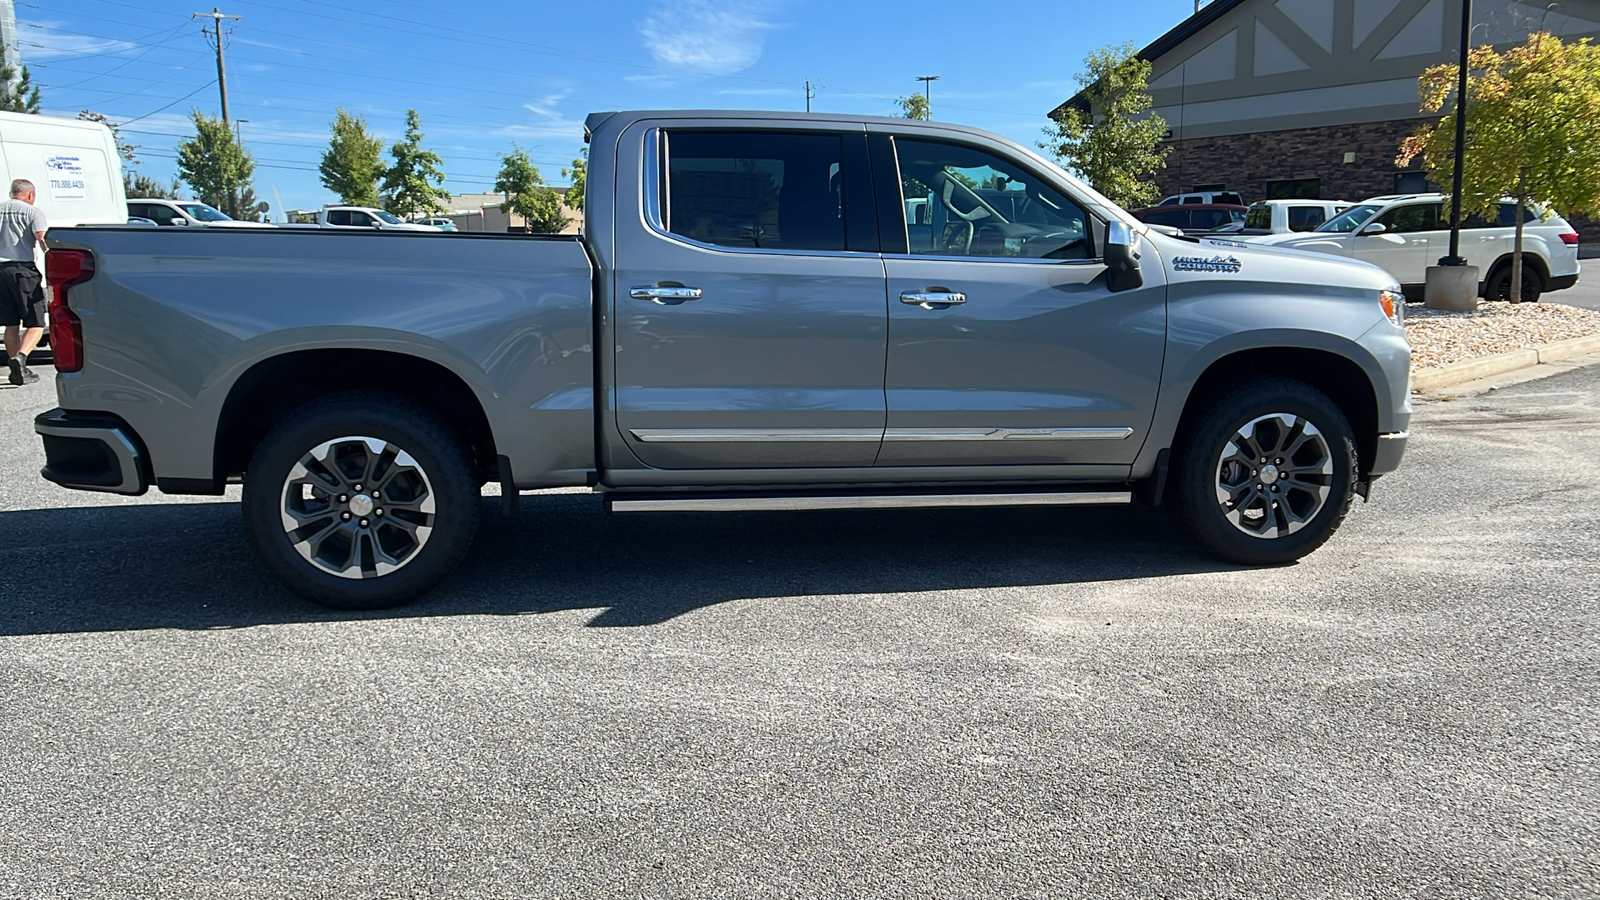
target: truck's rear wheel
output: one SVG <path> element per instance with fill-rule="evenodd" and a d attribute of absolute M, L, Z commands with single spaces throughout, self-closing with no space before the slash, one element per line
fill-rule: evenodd
<path fill-rule="evenodd" d="M 1178 509 L 1205 545 L 1225 560 L 1252 565 L 1280 564 L 1299 559 L 1323 544 L 1339 526 L 1350 507 L 1357 456 L 1347 417 L 1327 396 L 1302 382 L 1270 376 L 1223 390 L 1196 412 L 1180 446 L 1175 471 Z"/>
<path fill-rule="evenodd" d="M 243 505 L 246 528 L 263 560 L 290 588 L 322 604 L 339 609 L 380 609 L 409 601 L 437 584 L 463 557 L 475 532 L 479 502 L 478 484 L 467 450 L 454 432 L 418 408 L 385 394 L 345 394 L 313 402 L 290 415 L 262 441 L 250 462 L 244 483 Z"/>

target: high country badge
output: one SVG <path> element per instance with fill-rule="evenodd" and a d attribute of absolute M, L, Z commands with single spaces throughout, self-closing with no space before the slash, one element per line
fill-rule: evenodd
<path fill-rule="evenodd" d="M 1217 255 L 1209 258 L 1193 257 L 1175 257 L 1174 262 L 1174 269 L 1178 271 L 1237 273 L 1242 270 L 1242 262 L 1234 256 Z"/>

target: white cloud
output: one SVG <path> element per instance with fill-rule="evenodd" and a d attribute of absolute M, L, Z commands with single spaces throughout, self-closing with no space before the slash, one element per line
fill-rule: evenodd
<path fill-rule="evenodd" d="M 658 0 L 653 11 L 640 26 L 640 32 L 651 55 L 658 64 L 693 74 L 727 75 L 740 71 L 754 64 L 761 56 L 765 36 L 774 26 L 761 17 L 765 5 L 754 2 L 730 2 L 726 0 Z"/>
<path fill-rule="evenodd" d="M 584 121 L 565 116 L 555 107 L 568 96 L 568 91 L 543 96 L 523 103 L 523 107 L 534 115 L 534 121 L 502 127 L 497 133 L 515 138 L 534 139 L 581 139 Z"/>
<path fill-rule="evenodd" d="M 18 36 L 24 61 L 31 59 L 41 60 L 85 56 L 96 56 L 122 53 L 139 48 L 138 44 L 127 41 L 99 38 L 58 30 L 62 23 L 54 22 L 26 23 L 27 28 L 19 30 Z"/>

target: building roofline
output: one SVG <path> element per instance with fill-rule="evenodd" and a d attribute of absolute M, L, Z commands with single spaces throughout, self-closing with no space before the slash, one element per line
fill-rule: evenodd
<path fill-rule="evenodd" d="M 1152 62 L 1162 56 L 1245 2 L 1245 0 L 1212 0 L 1212 2 L 1159 37 L 1135 54 L 1136 58 Z M 1057 113 L 1071 106 L 1086 111 L 1088 104 L 1081 90 L 1051 110 L 1048 115 L 1053 118 Z"/>

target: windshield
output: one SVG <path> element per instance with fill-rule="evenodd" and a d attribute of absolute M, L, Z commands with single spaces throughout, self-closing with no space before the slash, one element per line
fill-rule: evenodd
<path fill-rule="evenodd" d="M 1349 233 L 1355 231 L 1380 209 L 1380 206 L 1372 204 L 1363 204 L 1351 208 L 1313 230 L 1320 233 Z"/>
<path fill-rule="evenodd" d="M 203 222 L 232 221 L 230 217 L 218 210 L 203 203 L 184 203 L 178 205 L 187 215 L 196 220 Z"/>
<path fill-rule="evenodd" d="M 371 213 L 387 224 L 402 224 L 400 220 L 394 216 L 382 210 L 371 210 Z"/>

